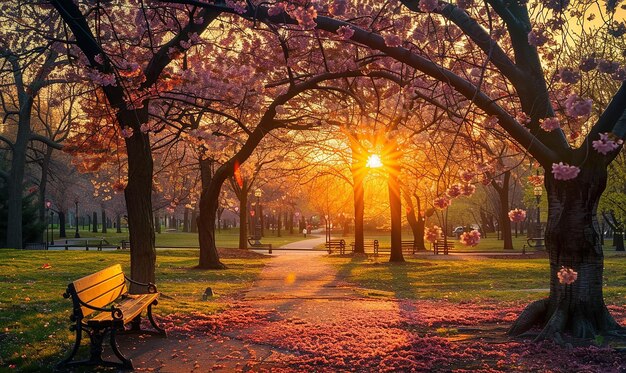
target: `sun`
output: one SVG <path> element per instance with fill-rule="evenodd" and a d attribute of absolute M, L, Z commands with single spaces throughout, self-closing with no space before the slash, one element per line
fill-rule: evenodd
<path fill-rule="evenodd" d="M 366 163 L 366 167 L 371 168 L 378 168 L 383 166 L 383 164 L 379 155 L 377 154 L 371 154 L 368 159 Z"/>

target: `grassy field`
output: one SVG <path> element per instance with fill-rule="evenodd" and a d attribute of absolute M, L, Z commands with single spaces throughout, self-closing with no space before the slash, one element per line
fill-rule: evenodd
<path fill-rule="evenodd" d="M 156 247 L 198 247 L 198 233 L 172 232 L 168 232 L 164 231 L 156 234 Z M 84 231 L 79 229 L 79 233 L 82 238 L 93 237 L 104 237 L 112 244 L 119 245 L 122 240 L 128 240 L 128 232 L 116 233 L 114 229 L 109 229 L 107 233 Z M 238 247 L 239 229 L 227 229 L 216 233 L 217 239 L 217 246 L 225 248 L 234 248 Z M 296 234 L 290 235 L 282 231 L 282 237 L 277 237 L 273 232 L 266 230 L 265 235 L 261 241 L 264 243 L 271 243 L 275 248 L 285 244 L 303 239 L 302 234 Z M 70 229 L 66 233 L 67 239 L 71 240 L 74 236 L 75 231 Z M 55 229 L 55 241 L 64 242 L 65 238 L 58 238 L 58 229 Z"/>
<path fill-rule="evenodd" d="M 81 277 L 115 263 L 121 263 L 127 273 L 129 269 L 129 253 L 117 251 L 110 252 L 58 251 L 24 251 L 3 249 L 0 253 L 0 371 L 11 364 L 15 364 L 19 371 L 45 371 L 68 352 L 73 336 L 68 329 L 71 301 L 61 297 L 68 283 Z M 230 296 L 248 287 L 260 272 L 266 259 L 262 258 L 222 259 L 229 269 L 218 271 L 204 271 L 192 269 L 197 263 L 197 252 L 190 250 L 165 250 L 158 252 L 156 282 L 163 295 L 154 312 L 158 314 L 199 311 L 207 313 L 217 311 L 224 307 L 218 299 Z M 207 301 L 202 301 L 202 295 L 207 287 L 211 287 L 217 296 Z M 40 268 L 46 263 L 50 265 L 49 269 Z M 236 253 L 240 250 L 229 250 Z"/>
<path fill-rule="evenodd" d="M 480 257 L 459 257 L 433 256 L 422 259 L 411 258 L 405 263 L 388 263 L 388 256 L 381 256 L 377 258 L 331 256 L 325 259 L 337 267 L 342 277 L 362 287 L 365 295 L 391 297 L 407 299 L 444 299 L 456 302 L 467 300 L 512 301 L 530 301 L 547 295 L 549 284 L 549 266 L 548 259 L 495 259 Z M 608 303 L 623 305 L 626 301 L 626 274 L 623 270 L 626 265 L 626 255 L 609 253 L 605 259 L 604 286 L 604 294 Z"/>

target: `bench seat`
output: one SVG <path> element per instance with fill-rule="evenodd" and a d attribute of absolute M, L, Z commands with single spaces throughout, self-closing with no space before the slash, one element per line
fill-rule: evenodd
<path fill-rule="evenodd" d="M 94 326 L 98 325 L 105 327 L 109 327 L 121 322 L 121 326 L 127 324 L 140 315 L 142 311 L 146 308 L 145 304 L 151 304 L 158 299 L 159 293 L 146 294 L 128 294 L 124 296 L 125 297 L 114 306 L 122 311 L 123 317 L 121 320 L 115 320 L 110 312 L 102 312 L 87 321 L 87 325 Z"/>

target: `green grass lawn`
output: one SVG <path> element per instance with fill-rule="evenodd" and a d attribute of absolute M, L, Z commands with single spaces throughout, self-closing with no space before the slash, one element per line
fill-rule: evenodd
<path fill-rule="evenodd" d="M 394 297 L 408 299 L 445 299 L 456 302 L 465 300 L 508 301 L 530 301 L 548 295 L 549 279 L 549 266 L 548 259 L 496 259 L 473 257 L 445 257 L 409 258 L 406 263 L 387 263 L 388 256 L 381 256 L 377 258 L 329 256 L 326 260 L 338 267 L 341 277 L 362 287 L 365 295 Z M 626 273 L 622 270 L 626 265 L 626 255 L 607 254 L 605 261 L 604 284 L 604 295 L 608 303 L 623 305 L 626 301 Z"/>
<path fill-rule="evenodd" d="M 156 234 L 156 247 L 198 247 L 198 233 L 172 232 L 168 232 L 164 231 Z M 304 239 L 303 234 L 289 234 L 281 231 L 282 237 L 278 237 L 272 231 L 266 230 L 261 242 L 266 243 L 271 243 L 274 248 L 292 242 Z M 112 244 L 119 245 L 122 240 L 128 240 L 128 232 L 124 229 L 123 233 L 116 233 L 114 229 L 110 229 L 105 233 L 100 232 L 96 233 L 86 230 L 79 230 L 79 234 L 82 238 L 95 237 L 104 237 Z M 229 248 L 234 248 L 238 247 L 239 231 L 236 227 L 235 229 L 226 229 L 216 233 L 218 247 Z M 75 232 L 72 228 L 66 231 L 67 238 L 58 238 L 58 228 L 55 228 L 55 241 L 64 242 L 66 239 L 71 240 L 74 236 Z"/>
<path fill-rule="evenodd" d="M 68 330 L 71 301 L 62 297 L 68 283 L 81 277 L 116 263 L 121 263 L 127 274 L 129 270 L 129 253 L 117 251 L 102 252 L 66 251 L 25 251 L 4 249 L 0 251 L 0 371 L 11 364 L 15 364 L 19 371 L 37 371 L 48 370 L 69 351 L 74 335 Z M 222 259 L 229 269 L 218 271 L 204 271 L 192 269 L 197 263 L 197 250 L 165 250 L 158 252 L 156 282 L 159 290 L 163 295 L 154 311 L 157 315 L 170 313 L 199 311 L 207 313 L 218 311 L 225 306 L 218 299 L 230 296 L 248 287 L 260 272 L 266 260 L 262 258 Z M 211 287 L 217 296 L 207 301 L 202 301 L 202 295 L 207 287 Z M 51 264 L 51 269 L 40 269 L 44 263 Z"/>

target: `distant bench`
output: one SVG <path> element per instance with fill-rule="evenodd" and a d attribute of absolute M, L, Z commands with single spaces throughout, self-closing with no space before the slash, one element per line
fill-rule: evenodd
<path fill-rule="evenodd" d="M 375 253 L 373 254 L 378 255 L 379 251 L 379 241 L 376 239 L 372 240 L 364 240 L 364 251 L 368 252 L 366 250 L 370 249 Z M 351 251 L 354 252 L 355 250 L 355 242 L 351 242 L 350 247 L 351 245 Z"/>
<path fill-rule="evenodd" d="M 87 251 L 91 248 L 96 248 L 99 252 L 104 248 L 116 249 L 120 250 L 120 246 L 111 244 L 104 238 L 75 238 L 73 239 L 66 239 L 64 243 L 59 243 L 59 241 L 56 243 L 47 245 L 47 248 L 64 248 L 66 251 L 70 248 L 82 248 L 84 247 Z"/>
<path fill-rule="evenodd" d="M 325 242 L 325 247 L 328 251 L 329 254 L 331 254 L 333 250 L 339 250 L 340 255 L 345 253 L 346 246 L 345 241 L 344 239 L 340 239 L 338 240 L 330 240 Z"/>
<path fill-rule="evenodd" d="M 450 250 L 454 249 L 454 242 L 453 242 L 449 240 L 443 241 L 445 240 L 436 240 L 433 244 L 433 253 L 438 256 L 439 252 L 439 251 L 443 251 L 443 255 L 448 255 L 449 251 Z"/>
<path fill-rule="evenodd" d="M 413 254 L 417 251 L 417 248 L 414 240 L 406 241 L 408 240 L 405 240 L 401 241 L 401 247 L 403 252 Z"/>
<path fill-rule="evenodd" d="M 166 336 L 166 332 L 156 324 L 152 314 L 152 306 L 158 303 L 159 292 L 154 284 L 150 283 L 146 284 L 137 282 L 125 276 L 120 265 L 117 264 L 74 281 L 68 285 L 63 297 L 72 299 L 72 314 L 69 319 L 75 324 L 70 329 L 75 332 L 75 340 L 73 348 L 68 357 L 57 365 L 57 369 L 64 369 L 79 365 L 117 367 L 123 369 L 133 369 L 131 360 L 126 358 L 119 350 L 116 340 L 117 332 L 125 332 L 125 325 L 131 324 L 131 331 L 139 331 Z M 80 347 L 84 331 L 89 336 L 90 344 L 90 355 L 89 360 L 73 361 Z M 102 360 L 103 342 L 107 335 L 110 339 L 110 346 L 120 362 Z M 155 331 L 144 331 L 140 329 L 142 311 L 147 311 L 147 316 Z M 134 294 L 128 294 L 127 281 L 139 287 L 145 288 L 146 293 Z"/>
<path fill-rule="evenodd" d="M 252 249 L 258 249 L 256 248 L 263 249 L 268 249 L 270 255 L 272 252 L 272 244 L 266 244 L 262 243 L 254 238 L 255 237 L 249 237 L 248 239 L 248 243 Z"/>

